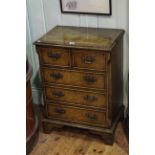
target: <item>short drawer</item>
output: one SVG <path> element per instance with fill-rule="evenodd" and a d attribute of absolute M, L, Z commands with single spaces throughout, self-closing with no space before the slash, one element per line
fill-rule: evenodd
<path fill-rule="evenodd" d="M 79 68 L 91 69 L 100 70 L 105 70 L 106 68 L 106 57 L 105 53 L 97 51 L 81 50 L 75 50 L 71 51 L 73 52 L 73 66 Z"/>
<path fill-rule="evenodd" d="M 49 103 L 51 104 L 47 104 L 47 107 L 48 117 L 54 119 L 63 120 L 69 122 L 84 124 L 94 125 L 99 126 L 106 126 L 106 112 L 98 111 L 87 110 L 82 108 L 73 107 L 69 106 L 56 105 L 53 103 Z"/>
<path fill-rule="evenodd" d="M 70 64 L 70 58 L 69 49 L 62 48 L 50 47 L 39 47 L 39 48 L 41 63 L 48 65 L 57 66 L 69 66 Z"/>
<path fill-rule="evenodd" d="M 97 93 L 89 91 L 82 91 L 78 89 L 63 88 L 59 87 L 50 87 L 46 86 L 45 89 L 45 95 L 47 100 L 53 100 L 62 102 L 66 102 L 68 104 L 77 104 L 82 105 L 80 106 L 86 105 L 94 107 L 102 108 L 106 108 L 107 101 L 106 98 L 106 94 Z"/>
<path fill-rule="evenodd" d="M 43 78 L 45 82 L 49 82 L 57 84 L 61 84 L 73 86 L 87 87 L 91 88 L 95 88 L 104 89 L 105 87 L 105 75 L 102 73 L 84 72 L 82 72 L 74 70 L 70 70 L 52 69 L 44 68 L 43 71 Z"/>

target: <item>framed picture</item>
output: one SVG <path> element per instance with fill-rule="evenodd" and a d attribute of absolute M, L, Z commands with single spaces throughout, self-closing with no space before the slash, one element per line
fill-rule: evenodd
<path fill-rule="evenodd" d="M 112 14 L 111 7 L 111 0 L 60 0 L 61 10 L 62 13 L 75 13 L 92 14 L 97 14 L 110 15 Z"/>

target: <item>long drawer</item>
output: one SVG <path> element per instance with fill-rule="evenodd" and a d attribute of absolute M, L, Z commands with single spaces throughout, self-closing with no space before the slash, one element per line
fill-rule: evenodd
<path fill-rule="evenodd" d="M 46 68 L 42 69 L 43 74 L 43 78 L 45 82 L 49 82 L 58 84 L 62 84 L 74 86 L 78 86 L 92 88 L 104 89 L 105 87 L 105 74 L 101 73 L 91 72 L 85 72 L 73 70 L 67 70 L 55 69 Z"/>
<path fill-rule="evenodd" d="M 69 122 L 84 124 L 99 126 L 104 127 L 102 126 L 106 127 L 107 126 L 106 119 L 106 112 L 102 111 L 96 111 L 88 110 L 81 108 L 77 108 L 69 106 L 65 106 L 61 105 L 60 104 L 55 102 L 55 104 L 51 103 L 46 105 L 48 106 L 47 107 L 48 117 L 53 119 L 62 120 Z"/>
<path fill-rule="evenodd" d="M 53 87 L 45 86 L 45 95 L 47 100 L 53 100 L 62 102 L 66 102 L 68 104 L 73 104 L 86 105 L 94 107 L 105 108 L 106 108 L 107 101 L 106 94 L 100 93 L 99 92 L 97 93 L 89 91 L 84 91 L 77 89 L 64 88 L 60 87 L 56 87 L 52 86 Z"/>

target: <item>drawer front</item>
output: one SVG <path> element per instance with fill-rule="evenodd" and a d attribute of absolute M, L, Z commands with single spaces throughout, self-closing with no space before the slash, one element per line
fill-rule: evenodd
<path fill-rule="evenodd" d="M 101 74 L 93 73 L 81 72 L 70 70 L 51 69 L 43 69 L 43 77 L 45 82 L 49 82 L 58 84 L 62 84 L 76 86 L 87 87 L 91 88 L 95 88 L 104 89 L 105 87 L 105 78 L 104 74 L 100 73 Z"/>
<path fill-rule="evenodd" d="M 69 51 L 70 50 L 61 48 L 49 47 L 40 47 L 39 50 L 40 52 L 41 62 L 44 64 L 55 66 L 70 66 L 70 56 Z"/>
<path fill-rule="evenodd" d="M 101 70 L 105 70 L 106 66 L 105 68 L 105 64 L 106 60 L 105 61 L 106 55 L 104 53 L 96 51 L 80 50 L 73 50 L 73 61 L 74 59 L 73 64 L 74 62 L 73 66 L 75 67 L 82 68 L 90 69 Z"/>
<path fill-rule="evenodd" d="M 55 119 L 63 120 L 65 121 L 77 123 L 83 124 L 87 124 L 99 126 L 106 126 L 106 114 L 105 112 L 97 111 L 86 110 L 81 108 L 70 107 L 68 106 L 56 105 L 52 103 L 47 105 L 48 117 Z"/>
<path fill-rule="evenodd" d="M 92 92 L 89 92 L 81 91 L 77 89 L 70 89 L 55 87 L 47 87 L 46 85 L 45 89 L 46 99 L 49 100 L 53 100 L 63 102 L 69 102 L 66 104 L 74 104 L 85 105 L 97 107 L 101 108 L 105 108 L 106 106 L 106 96 L 105 94 L 101 94 Z"/>

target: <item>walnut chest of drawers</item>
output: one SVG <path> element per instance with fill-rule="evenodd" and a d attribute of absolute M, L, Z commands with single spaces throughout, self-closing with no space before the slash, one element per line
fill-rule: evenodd
<path fill-rule="evenodd" d="M 107 143 L 111 144 L 114 139 L 114 132 L 118 121 L 122 113 L 123 97 L 123 37 L 124 31 L 117 29 L 92 28 L 61 26 L 56 26 L 56 27 L 43 36 L 34 43 L 36 46 L 37 52 L 39 56 L 43 90 L 45 115 L 42 121 L 43 127 L 45 132 L 49 132 L 54 127 L 70 126 L 88 130 L 93 133 L 101 135 Z"/>

